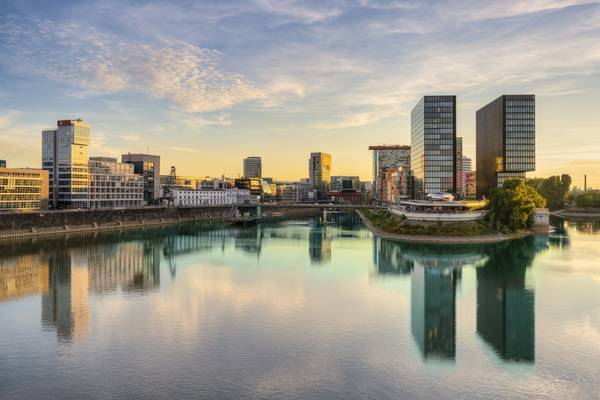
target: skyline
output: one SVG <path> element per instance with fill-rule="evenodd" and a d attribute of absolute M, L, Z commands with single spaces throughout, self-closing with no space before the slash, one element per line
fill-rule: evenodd
<path fill-rule="evenodd" d="M 41 167 L 41 130 L 53 127 L 56 120 L 83 117 L 92 127 L 91 155 L 117 157 L 127 152 L 160 154 L 163 174 L 174 164 L 181 175 L 237 176 L 242 171 L 242 159 L 252 154 L 263 158 L 263 175 L 283 180 L 307 177 L 306 161 L 312 151 L 333 154 L 332 175 L 358 175 L 363 180 L 371 180 L 371 145 L 388 144 L 410 145 L 410 111 L 424 94 L 457 94 L 457 136 L 464 137 L 464 154 L 475 160 L 475 111 L 502 94 L 536 94 L 537 165 L 530 177 L 570 173 L 576 186 L 583 186 L 583 173 L 588 173 L 588 186 L 600 186 L 600 119 L 594 106 L 600 103 L 600 3 L 575 1 L 493 2 L 415 2 L 286 2 L 267 1 L 180 3 L 165 5 L 151 1 L 54 3 L 51 8 L 36 2 L 5 1 L 0 7 L 0 48 L 5 56 L 0 61 L 0 157 L 14 167 Z"/>

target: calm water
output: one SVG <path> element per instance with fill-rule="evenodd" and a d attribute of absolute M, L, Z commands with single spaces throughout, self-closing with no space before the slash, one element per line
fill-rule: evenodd
<path fill-rule="evenodd" d="M 221 398 L 324 399 L 447 398 L 598 399 L 600 390 L 600 223 L 565 223 L 553 234 L 501 245 L 457 248 L 402 245 L 374 238 L 352 214 L 330 215 L 326 224 L 317 219 L 265 224 L 246 229 L 210 229 L 194 226 L 75 238 L 37 241 L 0 247 L 0 399 L 158 398 Z"/>

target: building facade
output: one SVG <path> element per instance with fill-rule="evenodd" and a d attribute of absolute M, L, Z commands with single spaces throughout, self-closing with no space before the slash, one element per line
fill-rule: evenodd
<path fill-rule="evenodd" d="M 459 195 L 464 198 L 468 197 L 469 189 L 470 182 L 468 181 L 473 178 L 472 169 L 472 159 L 469 157 L 463 155 L 460 160 L 461 160 L 460 164 L 461 168 L 459 175 L 458 173 L 459 178 L 457 184 L 457 190 Z"/>
<path fill-rule="evenodd" d="M 262 182 L 260 178 L 239 178 L 234 181 L 235 188 L 246 190 L 248 190 L 252 195 L 257 196 L 261 196 L 263 188 L 262 186 Z"/>
<path fill-rule="evenodd" d="M 6 161 L 4 160 L 0 160 L 0 168 L 6 168 Z"/>
<path fill-rule="evenodd" d="M 398 204 L 399 201 L 413 198 L 412 189 L 413 184 L 412 181 L 412 175 L 409 167 L 405 166 L 393 167 L 383 169 L 382 192 L 382 203 L 393 204 Z"/>
<path fill-rule="evenodd" d="M 262 164 L 261 157 L 255 156 L 251 156 L 244 159 L 243 164 L 243 177 L 248 178 L 262 178 Z"/>
<path fill-rule="evenodd" d="M 134 165 L 134 173 L 142 175 L 144 184 L 144 201 L 146 205 L 154 204 L 161 196 L 160 173 L 160 156 L 156 155 L 140 154 L 127 153 L 122 155 L 122 163 L 129 163 Z"/>
<path fill-rule="evenodd" d="M 525 179 L 526 172 L 535 171 L 535 95 L 503 95 L 477 111 L 476 116 L 476 185 L 478 198 L 487 197 L 493 188 L 503 185 L 506 180 L 512 178 L 518 178 Z"/>
<path fill-rule="evenodd" d="M 361 185 L 360 178 L 357 176 L 332 176 L 330 182 L 330 191 L 347 191 L 349 190 L 360 191 Z"/>
<path fill-rule="evenodd" d="M 456 185 L 456 193 L 459 197 L 463 196 L 464 177 L 462 160 L 463 158 L 463 137 L 457 137 L 456 140 L 456 173 L 455 179 Z"/>
<path fill-rule="evenodd" d="M 116 158 L 102 157 L 90 157 L 89 162 L 89 208 L 111 208 L 134 207 L 140 207 L 144 205 L 144 183 L 143 176 L 134 172 L 134 165 L 127 163 L 119 163 Z"/>
<path fill-rule="evenodd" d="M 326 195 L 329 190 L 329 186 L 331 177 L 331 162 L 332 158 L 330 154 L 319 152 L 315 152 L 310 154 L 309 165 L 309 182 L 310 186 L 316 193 L 317 199 L 326 198 Z"/>
<path fill-rule="evenodd" d="M 424 96 L 414 108 L 411 113 L 411 170 L 414 177 L 414 192 L 415 198 L 422 199 L 429 193 L 445 192 L 456 193 L 456 172 L 457 168 L 456 151 L 456 96 Z"/>
<path fill-rule="evenodd" d="M 48 170 L 26 169 L 0 168 L 0 211 L 16 211 L 39 210 L 47 210 L 49 205 L 49 175 Z"/>
<path fill-rule="evenodd" d="M 370 146 L 369 148 L 372 152 L 372 172 L 373 176 L 372 187 L 372 192 L 376 201 L 381 202 L 383 201 L 383 188 L 384 170 L 388 168 L 401 167 L 405 167 L 410 168 L 411 158 L 411 147 L 404 145 L 380 145 L 376 146 Z"/>
<path fill-rule="evenodd" d="M 42 163 L 43 169 L 48 171 L 49 177 L 49 191 L 50 203 L 53 208 L 87 208 L 89 181 L 88 170 L 90 135 L 91 127 L 81 119 L 75 120 L 61 120 L 57 122 L 57 129 L 43 130 L 42 135 Z"/>
<path fill-rule="evenodd" d="M 174 188 L 172 192 L 175 207 L 219 206 L 226 205 L 247 204 L 255 202 L 256 197 L 251 194 L 249 190 L 235 188 L 224 190 L 204 190 L 181 188 Z"/>

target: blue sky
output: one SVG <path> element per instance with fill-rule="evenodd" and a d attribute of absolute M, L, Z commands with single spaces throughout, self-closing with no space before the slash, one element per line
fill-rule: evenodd
<path fill-rule="evenodd" d="M 496 1 L 457 0 L 453 1 L 294 1 L 288 0 L 208 1 L 31 1 L 3 0 L 0 7 L 0 158 L 7 158 L 9 165 L 40 167 L 41 129 L 54 126 L 57 119 L 82 117 L 91 124 L 94 143 L 91 154 L 117 156 L 126 151 L 160 153 L 164 172 L 173 164 L 181 175 L 236 175 L 241 172 L 241 159 L 247 155 L 262 155 L 265 174 L 282 179 L 295 179 L 306 176 L 309 151 L 325 151 L 333 154 L 333 174 L 370 177 L 369 144 L 410 144 L 409 112 L 424 94 L 456 94 L 458 98 L 458 131 L 465 139 L 465 153 L 474 158 L 476 110 L 503 93 L 533 93 L 537 95 L 538 169 L 534 175 L 543 176 L 565 171 L 574 175 L 575 183 L 581 185 L 585 171 L 594 185 L 600 186 L 600 3 L 564 0 Z"/>

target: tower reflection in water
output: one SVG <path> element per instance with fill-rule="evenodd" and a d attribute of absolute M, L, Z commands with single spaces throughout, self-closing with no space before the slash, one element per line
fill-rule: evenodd
<path fill-rule="evenodd" d="M 401 244 L 378 238 L 373 238 L 373 255 L 378 274 L 411 274 L 411 332 L 423 358 L 431 358 L 453 360 L 456 354 L 456 288 L 460 281 L 463 266 L 476 267 L 477 287 L 477 332 L 484 341 L 491 346 L 502 359 L 510 361 L 535 361 L 535 335 L 534 290 L 525 286 L 526 270 L 532 263 L 536 253 L 547 247 L 548 237 L 540 236 L 496 245 L 480 246 L 470 246 L 471 251 L 466 251 L 462 248 L 425 246 Z"/>
<path fill-rule="evenodd" d="M 42 244 L 33 243 L 17 245 L 13 248 L 3 249 L 3 256 L 0 260 L 0 301 L 39 294 L 41 295 L 41 323 L 47 329 L 54 330 L 59 340 L 68 341 L 82 337 L 88 332 L 90 324 L 88 298 L 90 293 L 104 293 L 117 291 L 128 292 L 141 292 L 157 288 L 160 283 L 160 249 L 141 242 L 127 242 L 99 245 L 92 245 L 91 239 L 80 238 L 73 241 L 68 248 L 66 242 L 58 241 L 49 241 Z M 26 254 L 35 250 L 38 254 Z"/>

